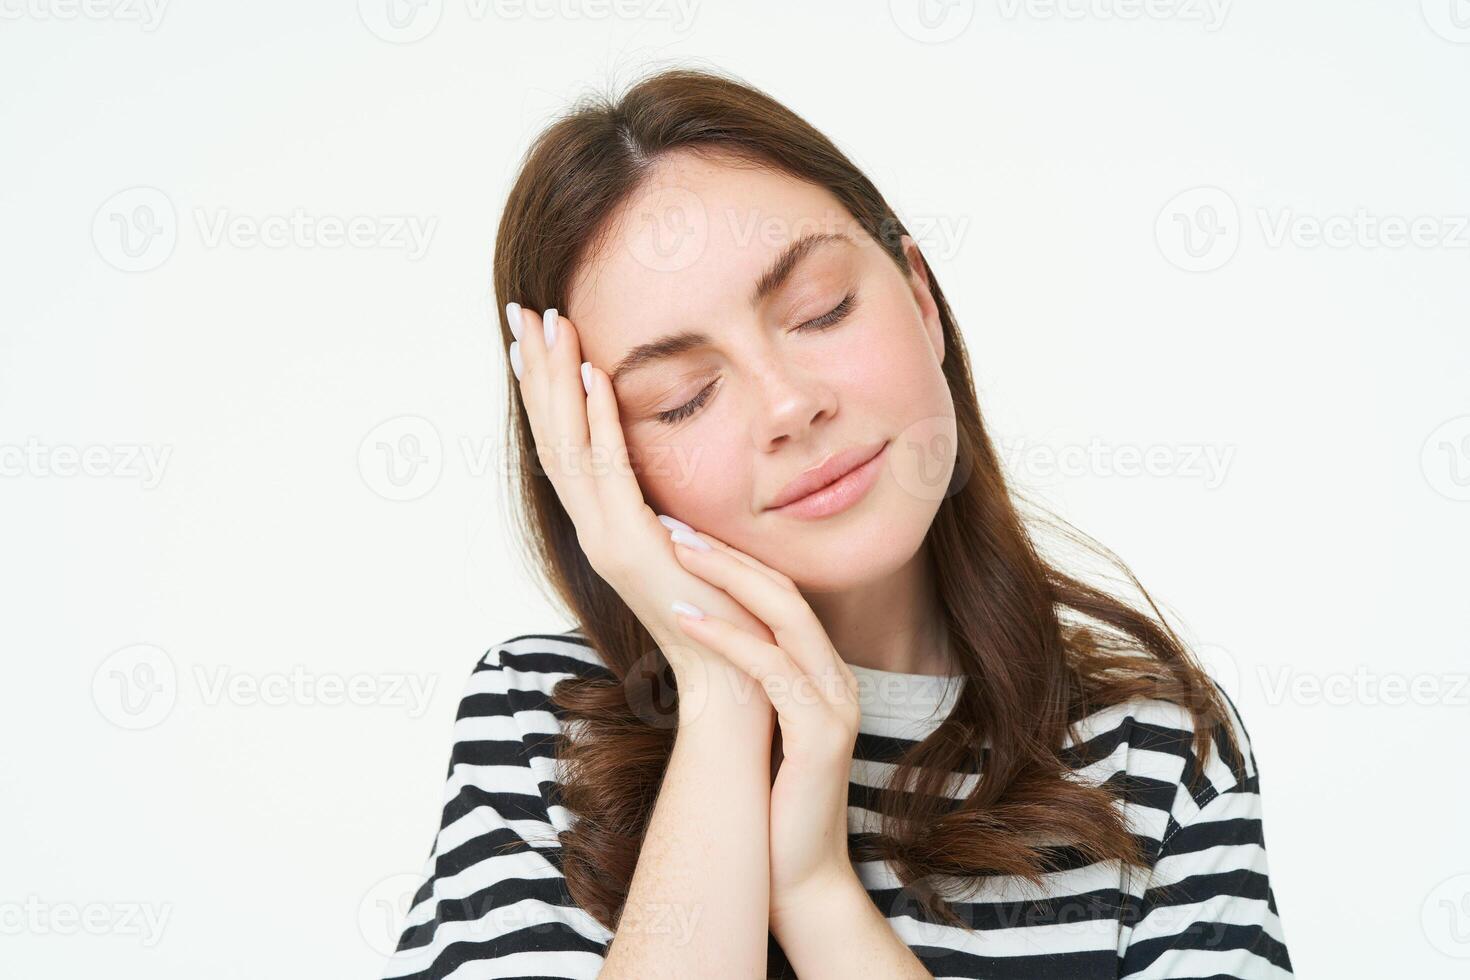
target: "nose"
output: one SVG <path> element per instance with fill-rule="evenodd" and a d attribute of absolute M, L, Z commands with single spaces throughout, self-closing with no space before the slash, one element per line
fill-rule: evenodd
<path fill-rule="evenodd" d="M 835 415 L 837 404 L 835 389 L 827 381 L 797 365 L 769 358 L 754 373 L 753 388 L 754 412 L 750 430 L 756 449 L 770 452 L 785 443 L 801 442 L 821 420 Z"/>

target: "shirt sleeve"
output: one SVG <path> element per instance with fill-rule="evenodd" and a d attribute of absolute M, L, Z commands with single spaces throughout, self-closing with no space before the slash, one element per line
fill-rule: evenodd
<path fill-rule="evenodd" d="M 1247 734 L 1230 704 L 1244 756 L 1248 761 L 1248 778 L 1222 791 L 1205 791 L 1202 806 L 1183 784 L 1179 787 L 1176 808 L 1191 811 L 1181 824 L 1171 818 L 1151 871 L 1126 947 L 1121 953 L 1119 975 L 1122 980 L 1159 980 L 1189 977 L 1234 978 L 1268 980 L 1294 976 L 1269 877 L 1259 780 Z"/>
<path fill-rule="evenodd" d="M 511 667 L 519 658 L 536 663 L 536 654 L 511 642 L 488 650 L 473 670 L 458 710 L 441 820 L 424 872 L 425 880 L 413 897 L 395 953 L 389 958 L 384 979 L 405 980 L 504 978 L 596 978 L 613 934 L 571 900 L 559 864 L 560 847 L 542 782 L 552 778 L 551 745 L 558 723 L 548 704 L 550 689 L 565 673 Z"/>

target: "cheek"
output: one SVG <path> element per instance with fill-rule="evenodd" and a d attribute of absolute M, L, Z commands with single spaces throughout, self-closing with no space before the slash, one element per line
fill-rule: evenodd
<path fill-rule="evenodd" d="M 920 324 L 909 307 L 896 308 L 877 312 L 858 340 L 843 349 L 839 369 L 840 393 L 865 405 L 881 414 L 883 421 L 902 424 L 913 417 L 941 413 L 947 400 L 947 390 L 939 361 Z"/>
<path fill-rule="evenodd" d="M 637 477 L 646 502 L 658 513 L 672 515 L 698 529 L 727 541 L 740 537 L 739 529 L 749 521 L 752 496 L 752 479 L 748 469 L 751 456 L 749 443 L 740 441 L 738 432 L 711 432 L 701 430 L 698 436 L 684 431 L 665 441 L 639 440 L 637 446 L 631 440 L 628 447 L 637 459 Z"/>
<path fill-rule="evenodd" d="M 940 360 L 921 324 L 907 306 L 892 311 L 888 329 L 876 329 L 853 348 L 861 350 L 848 360 L 850 373 L 842 381 L 849 403 L 870 419 L 880 433 L 892 439 L 885 475 L 889 492 L 881 498 L 886 508 L 882 522 L 890 539 L 887 544 L 875 544 L 876 552 L 871 557 L 875 566 L 883 564 L 879 553 L 890 547 L 900 552 L 921 540 L 949 486 L 956 458 L 956 429 L 953 404 Z"/>

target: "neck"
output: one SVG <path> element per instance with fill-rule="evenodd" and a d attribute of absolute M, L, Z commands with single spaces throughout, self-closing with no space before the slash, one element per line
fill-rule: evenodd
<path fill-rule="evenodd" d="M 927 543 L 906 563 L 886 576 L 841 593 L 812 593 L 805 596 L 843 660 L 852 665 L 903 673 L 928 674 L 952 674 L 947 633 L 938 597 L 935 574 Z"/>

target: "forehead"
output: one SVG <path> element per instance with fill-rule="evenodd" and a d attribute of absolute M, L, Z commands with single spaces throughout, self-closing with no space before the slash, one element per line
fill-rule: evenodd
<path fill-rule="evenodd" d="M 718 334 L 722 323 L 749 316 L 751 294 L 758 279 L 787 244 L 812 233 L 844 234 L 861 243 L 868 236 L 828 189 L 741 161 L 680 152 L 664 157 L 652 173 L 609 220 L 603 239 L 578 270 L 567 298 L 567 314 L 576 322 L 585 355 L 605 366 L 633 344 L 667 330 L 693 327 Z"/>

